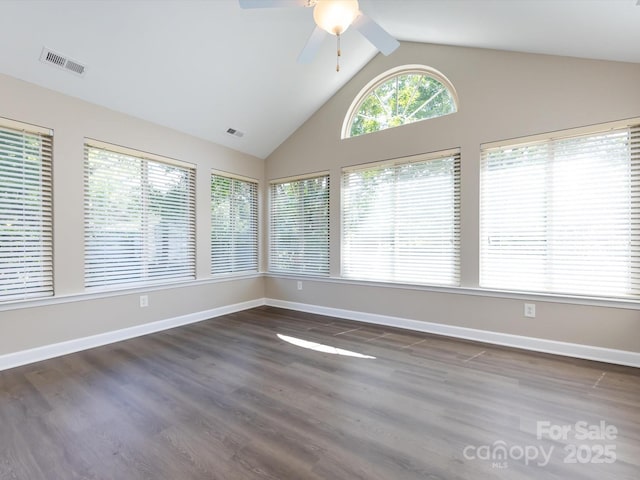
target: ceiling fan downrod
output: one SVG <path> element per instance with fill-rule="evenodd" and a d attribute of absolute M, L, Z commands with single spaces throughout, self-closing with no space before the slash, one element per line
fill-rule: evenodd
<path fill-rule="evenodd" d="M 336 34 L 337 40 L 337 55 L 336 68 L 336 72 L 339 72 L 340 70 L 340 59 L 341 55 L 340 38 L 340 33 L 338 33 Z"/>

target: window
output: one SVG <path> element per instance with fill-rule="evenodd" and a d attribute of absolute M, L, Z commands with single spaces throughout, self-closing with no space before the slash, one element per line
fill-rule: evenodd
<path fill-rule="evenodd" d="M 460 156 L 458 151 L 449 151 L 436 154 L 405 159 L 392 163 L 370 165 L 346 169 L 343 174 L 343 209 L 342 220 L 343 242 L 342 246 L 343 274 L 347 278 L 441 285 L 459 286 L 460 212 Z"/>
<path fill-rule="evenodd" d="M 187 164 L 97 142 L 93 141 L 85 145 L 85 287 L 110 286 L 137 283 L 195 278 L 195 205 L 194 192 L 195 170 Z"/>
<path fill-rule="evenodd" d="M 53 295 L 52 260 L 52 140 L 51 131 L 6 120 L 0 118 L 0 301 L 20 300 Z"/>
<path fill-rule="evenodd" d="M 482 154 L 481 181 L 481 286 L 502 289 L 609 297 L 640 297 L 640 125 L 578 135 L 565 133 L 562 137 L 484 147 Z"/>
<path fill-rule="evenodd" d="M 329 175 L 315 177 L 274 183 L 271 185 L 270 206 L 270 246 L 269 269 L 273 272 L 315 275 L 329 275 Z"/>
<path fill-rule="evenodd" d="M 394 127 L 450 114 L 457 111 L 457 103 L 455 91 L 452 84 L 439 72 L 424 66 L 415 65 L 389 71 L 378 77 L 363 89 L 349 109 L 343 129 L 342 138 L 354 137 Z"/>
<path fill-rule="evenodd" d="M 216 174 L 212 174 L 211 181 L 211 248 L 212 274 L 219 274 L 258 270 L 258 186 L 256 182 L 244 180 Z"/>

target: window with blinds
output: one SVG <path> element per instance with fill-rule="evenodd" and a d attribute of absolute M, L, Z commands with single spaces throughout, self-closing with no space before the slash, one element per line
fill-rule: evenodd
<path fill-rule="evenodd" d="M 640 298 L 640 125 L 598 132 L 485 148 L 482 152 L 481 179 L 481 286 L 502 289 L 605 297 Z"/>
<path fill-rule="evenodd" d="M 258 186 L 256 182 L 216 174 L 212 174 L 211 181 L 211 264 L 212 274 L 219 274 L 252 271 L 258 271 Z"/>
<path fill-rule="evenodd" d="M 52 258 L 52 137 L 49 131 L 0 119 L 0 302 L 22 300 L 53 295 Z"/>
<path fill-rule="evenodd" d="M 329 175 L 272 183 L 270 190 L 270 241 L 269 270 L 273 272 L 313 275 L 329 275 Z"/>
<path fill-rule="evenodd" d="M 458 286 L 460 282 L 460 153 L 456 150 L 383 164 L 376 164 L 345 169 L 343 173 L 342 242 L 342 275 L 348 278 L 422 284 Z"/>
<path fill-rule="evenodd" d="M 85 219 L 85 287 L 113 286 L 195 278 L 195 169 L 180 162 L 147 158 L 145 154 L 135 152 L 104 144 L 91 142 L 85 145 Z"/>

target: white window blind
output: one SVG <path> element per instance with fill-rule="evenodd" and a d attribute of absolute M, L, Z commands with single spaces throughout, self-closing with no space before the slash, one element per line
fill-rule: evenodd
<path fill-rule="evenodd" d="M 154 160 L 86 144 L 85 151 L 85 287 L 109 286 L 195 278 L 195 169 Z"/>
<path fill-rule="evenodd" d="M 640 298 L 640 126 L 634 126 L 594 133 L 483 149 L 481 172 L 481 286 L 502 289 L 609 297 Z"/>
<path fill-rule="evenodd" d="M 7 128 L 0 120 L 0 301 L 20 300 L 53 295 L 52 262 L 52 136 L 44 132 Z M 17 126 L 14 121 L 11 126 Z"/>
<path fill-rule="evenodd" d="M 460 281 L 460 152 L 454 151 L 386 164 L 346 169 L 343 174 L 342 245 L 342 264 L 343 276 L 350 278 L 411 283 L 458 286 Z"/>
<path fill-rule="evenodd" d="M 211 182 L 211 265 L 213 274 L 231 273 L 258 270 L 258 186 L 257 182 L 247 181 L 212 173 Z"/>
<path fill-rule="evenodd" d="M 329 175 L 271 184 L 270 207 L 270 246 L 269 267 L 270 271 L 277 272 L 314 275 L 329 275 Z"/>

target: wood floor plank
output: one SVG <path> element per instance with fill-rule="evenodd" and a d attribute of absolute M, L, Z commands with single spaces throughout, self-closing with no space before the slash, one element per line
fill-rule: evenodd
<path fill-rule="evenodd" d="M 271 307 L 261 307 L 15 369 L 0 372 L 0 480 L 201 480 L 411 480 L 500 479 L 519 480 L 596 479 L 637 480 L 640 476 L 640 370 L 529 352 Z M 573 444 L 591 457 L 599 444 L 614 446 L 615 463 L 565 462 Z M 618 429 L 614 440 L 576 440 L 575 424 L 582 421 L 593 427 L 603 422 Z M 538 421 L 573 429 L 565 438 L 538 437 Z M 549 463 L 538 465 L 535 459 L 518 458 L 518 448 L 550 451 Z M 478 452 L 500 453 L 499 446 L 512 448 L 507 457 L 481 458 Z M 321 344 L 326 352 L 300 347 L 299 340 Z M 336 354 L 349 352 L 374 358 L 361 358 Z M 277 335 L 293 336 L 297 345 Z"/>

